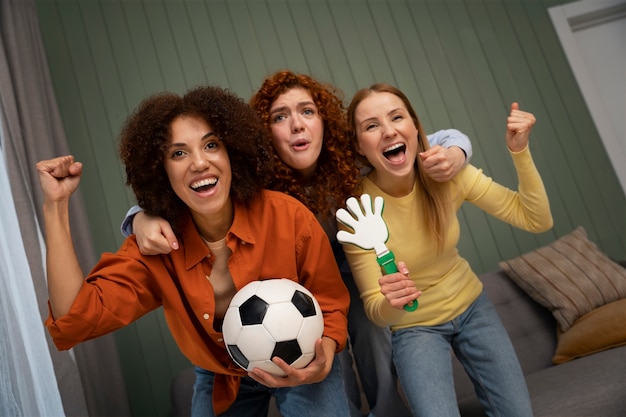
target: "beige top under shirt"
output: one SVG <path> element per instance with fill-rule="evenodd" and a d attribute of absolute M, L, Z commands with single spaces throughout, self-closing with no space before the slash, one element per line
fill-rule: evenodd
<path fill-rule="evenodd" d="M 226 244 L 226 238 L 214 242 L 210 242 L 204 239 L 204 240 L 214 256 L 213 267 L 211 271 L 211 275 L 206 277 L 213 286 L 215 297 L 215 313 L 216 317 L 222 320 L 229 305 L 230 301 L 236 292 L 236 288 L 228 268 L 228 260 L 231 254 L 231 251 Z"/>

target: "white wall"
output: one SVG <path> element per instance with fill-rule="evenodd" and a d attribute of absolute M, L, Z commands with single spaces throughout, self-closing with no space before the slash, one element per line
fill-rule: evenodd
<path fill-rule="evenodd" d="M 583 0 L 549 9 L 550 15 L 576 78 L 622 187 L 626 194 L 626 0 Z"/>

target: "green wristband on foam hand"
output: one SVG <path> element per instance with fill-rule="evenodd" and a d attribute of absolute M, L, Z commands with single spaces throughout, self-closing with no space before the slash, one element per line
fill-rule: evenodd
<path fill-rule="evenodd" d="M 395 258 L 394 253 L 390 251 L 376 258 L 378 263 L 382 268 L 385 274 L 389 274 L 399 272 L 395 263 Z M 405 311 L 411 312 L 416 310 L 419 306 L 417 298 L 404 306 Z"/>
<path fill-rule="evenodd" d="M 389 274 L 399 272 L 395 263 L 395 258 L 393 253 L 389 251 L 385 254 L 377 258 L 377 262 L 382 268 L 385 274 Z"/>

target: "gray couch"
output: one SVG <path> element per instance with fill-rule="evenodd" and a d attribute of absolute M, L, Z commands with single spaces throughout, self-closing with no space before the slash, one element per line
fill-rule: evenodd
<path fill-rule="evenodd" d="M 503 270 L 479 275 L 488 295 L 496 307 L 514 345 L 526 379 L 536 417 L 595 417 L 626 416 L 626 346 L 617 347 L 553 366 L 551 360 L 556 348 L 556 323 L 551 313 L 531 299 L 527 294 L 511 281 Z M 473 391 L 472 384 L 458 362 L 454 360 L 455 379 L 458 403 L 463 417 L 485 416 L 484 412 Z"/>
<path fill-rule="evenodd" d="M 626 346 L 610 349 L 558 365 L 552 365 L 551 359 L 556 349 L 556 323 L 551 313 L 533 300 L 512 281 L 503 270 L 480 275 L 488 295 L 495 305 L 512 340 L 526 378 L 536 417 L 626 417 Z M 471 382 L 457 361 L 453 358 L 458 403 L 463 417 L 485 416 L 484 412 L 474 393 Z M 193 368 L 185 369 L 173 382 L 172 393 L 176 416 L 189 416 L 194 375 Z M 270 417 L 279 415 L 272 405 L 270 409 Z"/>

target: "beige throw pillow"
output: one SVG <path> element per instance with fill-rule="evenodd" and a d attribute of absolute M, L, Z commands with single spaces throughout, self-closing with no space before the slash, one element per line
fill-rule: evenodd
<path fill-rule="evenodd" d="M 586 232 L 582 226 L 548 245 L 499 264 L 512 280 L 536 301 L 551 311 L 563 332 L 567 331 L 578 318 L 599 307 L 626 297 L 626 270 L 599 250 L 595 244 L 588 240 Z"/>

